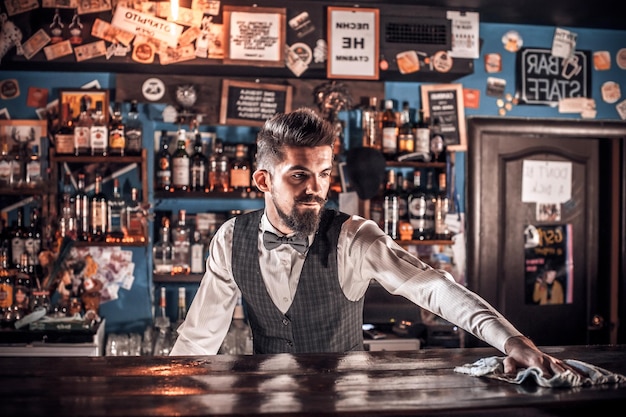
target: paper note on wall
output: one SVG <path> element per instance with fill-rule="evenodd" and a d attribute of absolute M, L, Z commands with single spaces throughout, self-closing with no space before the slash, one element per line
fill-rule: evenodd
<path fill-rule="evenodd" d="M 523 160 L 522 189 L 522 202 L 563 203 L 571 199 L 572 177 L 572 164 L 569 162 L 549 161 Z"/>

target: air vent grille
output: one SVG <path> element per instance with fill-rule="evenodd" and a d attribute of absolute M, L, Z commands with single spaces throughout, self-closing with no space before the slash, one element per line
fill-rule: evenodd
<path fill-rule="evenodd" d="M 448 33 L 449 27 L 444 24 L 412 23 L 396 23 L 388 22 L 385 26 L 385 39 L 387 43 L 398 43 L 427 45 L 447 45 L 448 41 Z"/>

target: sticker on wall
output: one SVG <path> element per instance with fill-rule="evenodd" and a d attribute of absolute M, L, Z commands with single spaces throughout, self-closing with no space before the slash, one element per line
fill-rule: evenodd
<path fill-rule="evenodd" d="M 487 77 L 486 95 L 494 97 L 503 97 L 506 86 L 506 80 L 504 79 L 492 77 Z"/>
<path fill-rule="evenodd" d="M 305 43 L 300 42 L 298 43 L 294 43 L 290 48 L 294 53 L 298 55 L 301 60 L 308 66 L 312 62 L 313 58 L 313 53 L 311 47 Z"/>
<path fill-rule="evenodd" d="M 594 69 L 598 71 L 605 71 L 610 69 L 611 65 L 611 57 L 609 51 L 597 51 L 593 53 L 593 61 Z"/>
<path fill-rule="evenodd" d="M 573 56 L 576 49 L 577 34 L 568 30 L 561 28 L 556 28 L 554 34 L 551 52 L 552 56 L 558 57 L 566 59 Z"/>
<path fill-rule="evenodd" d="M 502 38 L 502 42 L 506 51 L 513 52 L 517 52 L 523 45 L 523 40 L 521 36 L 517 31 L 512 30 L 505 33 Z"/>
<path fill-rule="evenodd" d="M 34 107 L 36 108 L 43 107 L 47 104 L 48 98 L 48 91 L 46 88 L 34 87 L 29 87 L 28 89 L 26 105 L 29 107 Z"/>
<path fill-rule="evenodd" d="M 439 72 L 446 73 L 450 71 L 453 65 L 453 58 L 445 51 L 437 51 L 432 57 L 432 65 L 433 69 Z"/>
<path fill-rule="evenodd" d="M 502 71 L 502 59 L 500 53 L 487 53 L 484 58 L 485 62 L 485 71 L 488 73 L 496 73 Z"/>
<path fill-rule="evenodd" d="M 17 79 L 7 79 L 0 82 L 0 98 L 5 99 L 12 99 L 18 97 L 20 94 L 19 84 Z"/>
<path fill-rule="evenodd" d="M 601 88 L 601 92 L 603 100 L 607 103 L 614 103 L 618 101 L 621 97 L 620 85 L 612 81 L 608 81 L 603 84 Z"/>
<path fill-rule="evenodd" d="M 290 69 L 295 76 L 299 77 L 308 69 L 308 65 L 304 59 L 307 59 L 310 63 L 311 59 L 312 53 L 308 45 L 300 43 L 299 45 L 295 44 L 290 47 L 287 45 L 285 45 L 285 62 L 286 66 Z M 300 54 L 296 52 L 300 50 Z"/>
<path fill-rule="evenodd" d="M 621 119 L 622 120 L 626 120 L 626 100 L 623 100 L 623 101 L 619 103 L 616 105 L 616 109 Z"/>
<path fill-rule="evenodd" d="M 416 51 L 412 50 L 408 50 L 400 52 L 396 56 L 396 62 L 399 70 L 401 74 L 407 74 L 416 72 L 420 70 L 419 58 Z"/>
<path fill-rule="evenodd" d="M 291 29 L 297 32 L 296 33 L 298 38 L 301 38 L 309 34 L 315 30 L 315 27 L 312 22 L 308 13 L 305 11 L 290 19 L 288 23 Z"/>
<path fill-rule="evenodd" d="M 1 109 L 0 110 L 0 120 L 7 120 L 11 119 L 10 114 L 7 108 L 6 107 Z"/>
<path fill-rule="evenodd" d="M 325 40 L 323 39 L 318 39 L 316 42 L 316 47 L 315 45 L 313 57 L 315 63 L 322 63 L 326 61 L 327 53 L 327 44 Z"/>
<path fill-rule="evenodd" d="M 164 95 L 166 91 L 165 85 L 163 81 L 158 78 L 150 78 L 145 80 L 142 86 L 142 93 L 145 98 L 150 101 L 157 101 L 161 99 Z"/>
<path fill-rule="evenodd" d="M 463 102 L 465 108 L 478 109 L 480 106 L 480 91 L 477 89 L 473 89 L 463 88 Z"/>
<path fill-rule="evenodd" d="M 626 69 L 626 48 L 622 48 L 617 52 L 616 56 L 616 60 L 617 66 L 621 69 Z"/>

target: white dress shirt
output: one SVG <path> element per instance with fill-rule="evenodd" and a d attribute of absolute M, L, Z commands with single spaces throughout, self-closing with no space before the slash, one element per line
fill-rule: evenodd
<path fill-rule="evenodd" d="M 354 301 L 363 297 L 372 279 L 377 281 L 391 294 L 404 296 L 419 306 L 466 330 L 504 353 L 504 344 L 509 337 L 521 335 L 507 320 L 484 300 L 461 285 L 457 284 L 447 272 L 434 269 L 403 249 L 374 222 L 358 216 L 351 216 L 342 226 L 338 241 L 338 277 L 345 296 Z M 211 242 L 204 276 L 188 311 L 186 319 L 178 330 L 179 335 L 170 355 L 199 355 L 216 354 L 228 330 L 234 309 L 241 294 L 233 278 L 231 260 L 234 223 L 234 218 L 224 223 L 219 229 Z M 261 271 L 268 293 L 279 310 L 284 313 L 288 310 L 294 298 L 306 254 L 301 254 L 286 243 L 273 250 L 266 250 L 262 241 L 263 230 L 281 234 L 271 224 L 264 213 L 260 223 L 258 237 L 258 252 Z M 311 244 L 314 235 L 308 237 Z"/>

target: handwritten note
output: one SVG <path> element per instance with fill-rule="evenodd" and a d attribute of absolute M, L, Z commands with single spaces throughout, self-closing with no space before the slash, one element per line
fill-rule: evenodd
<path fill-rule="evenodd" d="M 571 199 L 572 177 L 572 164 L 568 162 L 548 161 L 524 160 L 522 170 L 522 202 L 563 203 Z"/>

